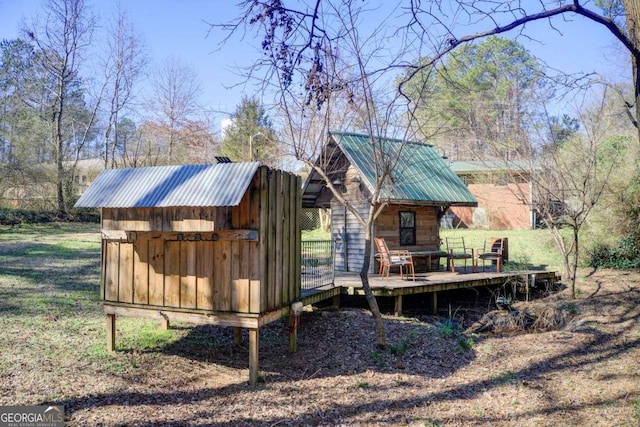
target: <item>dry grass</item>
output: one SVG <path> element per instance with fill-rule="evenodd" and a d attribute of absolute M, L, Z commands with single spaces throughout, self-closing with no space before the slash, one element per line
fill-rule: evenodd
<path fill-rule="evenodd" d="M 263 382 L 255 388 L 247 384 L 248 343 L 234 347 L 230 328 L 180 326 L 163 332 L 154 323 L 138 319 L 123 319 L 118 322 L 119 348 L 113 355 L 104 351 L 105 323 L 97 296 L 99 273 L 99 237 L 94 229 L 82 229 L 80 234 L 64 228 L 51 236 L 45 228 L 22 232 L 0 228 L 0 405 L 64 403 L 70 426 L 99 425 L 215 425 L 219 426 L 272 425 L 553 426 L 638 426 L 640 421 L 640 273 L 601 271 L 581 278 L 579 299 L 571 302 L 563 291 L 529 303 L 516 303 L 512 307 L 535 317 L 525 333 L 473 334 L 461 331 L 482 317 L 486 303 L 465 312 L 477 311 L 477 316 L 460 321 L 462 310 L 453 312 L 455 319 L 429 316 L 417 309 L 407 318 L 384 317 L 391 345 L 388 351 L 376 351 L 373 342 L 372 321 L 366 309 L 310 310 L 303 314 L 299 330 L 299 353 L 288 354 L 287 326 L 278 321 L 260 330 L 260 365 Z"/>

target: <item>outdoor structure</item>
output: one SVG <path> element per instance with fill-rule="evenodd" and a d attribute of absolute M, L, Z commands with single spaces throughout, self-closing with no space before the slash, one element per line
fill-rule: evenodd
<path fill-rule="evenodd" d="M 532 194 L 531 163 L 516 161 L 455 161 L 450 163 L 451 168 L 463 181 L 479 202 L 477 207 L 451 207 L 445 217 L 451 227 L 476 227 L 496 230 L 507 229 L 530 229 L 535 227 L 535 212 L 532 208 Z"/>
<path fill-rule="evenodd" d="M 107 319 L 109 350 L 115 349 L 115 322 L 118 315 L 159 319 L 168 327 L 170 321 L 183 321 L 198 324 L 211 324 L 236 327 L 235 339 L 240 340 L 241 327 L 249 330 L 249 368 L 251 384 L 258 380 L 258 340 L 260 327 L 293 312 L 292 303 L 300 300 L 300 241 L 299 218 L 301 199 L 301 179 L 293 174 L 270 169 L 253 162 L 104 170 L 77 202 L 76 207 L 102 208 L 102 266 L 101 295 Z M 290 334 L 290 347 L 295 350 L 295 334 Z"/>
<path fill-rule="evenodd" d="M 350 133 L 331 132 L 329 142 L 316 162 L 323 165 L 331 182 L 341 191 L 343 197 L 353 205 L 364 218 L 368 215 L 369 201 L 375 188 L 376 168 L 386 161 L 393 165 L 381 194 L 382 207 L 374 223 L 373 237 L 383 237 L 390 249 L 404 249 L 412 252 L 416 271 L 432 270 L 439 265 L 439 257 L 446 257 L 446 252 L 440 250 L 439 226 L 441 217 L 450 206 L 472 207 L 477 205 L 476 199 L 433 147 L 429 144 L 378 137 L 375 141 L 376 152 L 368 135 Z M 363 227 L 353 214 L 338 201 L 318 172 L 312 171 L 305 182 L 303 189 L 302 208 L 331 208 L 332 233 L 336 251 L 335 270 L 344 272 L 359 271 L 363 262 L 365 244 Z M 371 272 L 378 270 L 372 261 Z"/>

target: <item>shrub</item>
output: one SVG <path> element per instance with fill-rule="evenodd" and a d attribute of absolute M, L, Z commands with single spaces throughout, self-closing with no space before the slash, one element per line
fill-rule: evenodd
<path fill-rule="evenodd" d="M 634 237 L 626 237 L 621 240 L 617 247 L 612 247 L 603 244 L 599 244 L 588 250 L 590 258 L 590 266 L 596 268 L 631 269 L 640 267 L 640 252 L 638 249 L 638 243 Z"/>
<path fill-rule="evenodd" d="M 50 211 L 0 208 L 0 225 L 8 225 L 12 226 L 26 224 L 43 224 L 58 221 L 71 221 L 99 223 L 100 219 L 100 215 L 98 211 L 94 209 L 80 209 L 74 210 L 62 219 L 56 212 Z"/>

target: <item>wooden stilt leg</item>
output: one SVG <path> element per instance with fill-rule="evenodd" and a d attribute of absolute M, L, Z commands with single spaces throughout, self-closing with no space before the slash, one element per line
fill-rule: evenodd
<path fill-rule="evenodd" d="M 116 337 L 116 314 L 107 314 L 107 351 L 115 351 L 115 347 L 116 343 L 115 341 Z"/>
<path fill-rule="evenodd" d="M 259 344 L 259 329 L 249 329 L 249 381 L 251 385 L 257 385 L 258 381 L 258 366 Z"/>
<path fill-rule="evenodd" d="M 394 312 L 396 317 L 398 317 L 402 315 L 402 311 L 403 299 L 402 295 L 398 295 L 395 299 L 395 305 Z"/>
<path fill-rule="evenodd" d="M 289 349 L 291 353 L 297 352 L 297 323 L 298 317 L 291 313 L 289 316 Z"/>
<path fill-rule="evenodd" d="M 341 298 L 340 294 L 333 296 L 333 305 L 338 308 L 340 307 L 340 304 Z"/>
<path fill-rule="evenodd" d="M 160 314 L 162 318 L 160 321 L 160 325 L 161 329 L 168 330 L 169 330 L 170 326 L 170 322 L 168 316 L 164 313 L 161 312 Z"/>
<path fill-rule="evenodd" d="M 239 346 L 242 342 L 242 328 L 238 327 L 234 327 L 233 330 L 233 342 L 234 346 Z"/>
<path fill-rule="evenodd" d="M 432 293 L 432 309 L 434 314 L 437 314 L 438 310 L 438 293 L 437 291 Z"/>

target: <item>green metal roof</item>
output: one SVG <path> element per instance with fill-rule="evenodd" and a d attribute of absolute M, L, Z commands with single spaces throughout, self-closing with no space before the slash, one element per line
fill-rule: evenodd
<path fill-rule="evenodd" d="M 521 171 L 529 171 L 539 169 L 538 163 L 524 160 L 511 160 L 507 161 L 503 160 L 489 160 L 485 161 L 453 161 L 448 164 L 457 175 L 480 173 L 500 172 Z"/>
<path fill-rule="evenodd" d="M 375 189 L 376 165 L 388 163 L 392 172 L 381 190 L 381 199 L 396 203 L 404 202 L 425 204 L 477 206 L 477 200 L 433 146 L 429 144 L 386 138 L 375 138 L 375 151 L 368 135 L 351 133 L 331 132 L 331 135 L 353 166 L 358 169 L 361 177 L 370 190 Z"/>

